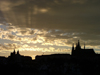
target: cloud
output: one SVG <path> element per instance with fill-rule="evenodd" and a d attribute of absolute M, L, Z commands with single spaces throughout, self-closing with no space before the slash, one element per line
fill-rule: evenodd
<path fill-rule="evenodd" d="M 100 27 L 99 29 L 100 21 L 99 23 L 100 15 L 100 1 L 98 0 L 59 0 L 40 0 L 42 1 L 34 0 L 27 0 L 29 1 L 23 0 L 1 0 L 0 2 L 1 6 L 1 10 L 0 12 L 2 16 L 2 18 L 0 18 L 2 21 L 6 20 L 7 23 L 11 23 L 13 25 L 8 25 L 8 31 L 10 32 L 4 31 L 6 39 L 13 40 L 11 41 L 16 41 L 29 44 L 30 43 L 37 44 L 35 43 L 40 43 L 43 45 L 47 45 L 66 46 L 69 44 L 71 46 L 72 43 L 76 43 L 79 38 L 82 44 L 83 44 L 85 41 L 87 45 L 96 46 L 96 45 L 100 45 L 100 39 L 99 41 L 100 35 Z M 3 34 L 1 33 L 1 38 Z M 14 32 L 13 34 L 11 33 Z M 4 20 L 2 20 L 3 18 Z M 9 32 L 9 36 L 8 34 Z"/>
<path fill-rule="evenodd" d="M 8 22 L 12 22 L 13 25 L 21 27 L 33 28 L 42 29 L 55 29 L 66 30 L 68 32 L 72 31 L 79 32 L 83 32 L 90 33 L 92 32 L 97 34 L 99 33 L 99 27 L 98 29 L 100 22 L 97 20 L 99 20 L 100 14 L 98 13 L 99 11 L 100 5 L 98 0 L 80 0 L 50 0 L 43 0 L 39 1 L 35 0 L 23 1 L 16 0 L 12 1 L 8 0 L 8 1 L 5 0 L 6 3 L 8 3 L 10 9 L 11 10 L 7 10 L 6 14 L 2 9 L 4 16 L 5 14 L 5 18 L 9 18 L 7 20 Z M 7 7 L 9 7 L 5 5 L 4 4 L 5 8 Z M 41 12 L 45 12 L 45 14 L 43 13 Z M 36 12 L 36 14 L 33 13 Z M 32 20 L 32 21 L 30 20 L 31 18 Z M 98 30 L 98 33 L 95 32 L 97 32 Z M 22 10 L 23 9 L 25 10 Z"/>
<path fill-rule="evenodd" d="M 21 46 L 16 43 L 11 43 L 13 44 L 9 43 L 3 43 L 5 44 L 0 44 L 0 50 L 9 50 L 10 51 L 15 49 L 19 49 L 20 47 Z"/>
<path fill-rule="evenodd" d="M 17 48 L 15 49 L 20 48 L 20 47 L 21 46 L 16 43 L 11 43 L 13 44 L 9 43 L 5 43 L 6 46 L 13 49 L 15 48 Z"/>
<path fill-rule="evenodd" d="M 1 35 L 1 38 L 4 39 L 9 40 L 15 42 L 26 43 L 30 44 L 28 43 L 34 43 L 34 44 L 38 43 L 42 43 L 42 45 L 52 45 L 63 46 L 72 45 L 72 43 L 76 43 L 78 39 L 80 39 L 82 44 L 83 42 L 84 44 L 85 40 L 87 45 L 97 46 L 95 45 L 100 45 L 99 39 L 100 37 L 99 35 L 95 35 L 94 33 L 90 34 L 85 33 L 71 32 L 66 32 L 66 30 L 53 29 L 49 30 L 43 30 L 28 28 L 21 28 L 10 25 L 11 26 L 7 26 L 7 30 L 3 30 L 5 29 L 1 28 L 1 33 L 0 31 Z"/>
<path fill-rule="evenodd" d="M 13 35 L 8 35 L 9 40 L 10 39 L 13 39 L 17 37 Z"/>

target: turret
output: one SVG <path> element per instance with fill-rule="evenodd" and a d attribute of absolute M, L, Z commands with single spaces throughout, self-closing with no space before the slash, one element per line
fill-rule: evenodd
<path fill-rule="evenodd" d="M 19 55 L 19 49 L 17 52 L 17 55 Z"/>
<path fill-rule="evenodd" d="M 15 48 L 14 50 L 11 54 L 10 56 L 15 56 L 16 52 L 15 54 Z"/>
<path fill-rule="evenodd" d="M 14 55 L 15 53 L 15 48 L 13 53 Z"/>

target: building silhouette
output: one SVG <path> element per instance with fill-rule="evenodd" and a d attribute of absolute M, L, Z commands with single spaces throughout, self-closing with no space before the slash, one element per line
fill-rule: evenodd
<path fill-rule="evenodd" d="M 75 48 L 73 43 L 71 55 L 76 56 L 84 56 L 82 57 L 88 56 L 92 56 L 96 55 L 93 49 L 85 49 L 85 43 L 84 45 L 84 49 L 81 48 L 79 40 L 78 39 L 78 43 L 77 43 Z"/>
<path fill-rule="evenodd" d="M 15 72 L 15 75 L 100 75 L 100 54 L 96 54 L 93 49 L 87 49 L 86 50 L 85 45 L 84 43 L 84 48 L 82 49 L 79 40 L 78 43 L 77 43 L 75 48 L 73 43 L 72 50 L 72 55 L 68 54 L 59 54 L 43 55 L 37 55 L 35 58 L 35 60 L 31 60 L 33 59 L 29 56 L 25 56 L 21 55 L 19 50 L 17 51 L 13 50 L 15 51 L 11 52 L 10 56 L 8 58 L 2 57 L 0 57 L 0 63 L 1 73 L 5 74 L 4 75 L 8 74 L 13 75 Z"/>
<path fill-rule="evenodd" d="M 17 62 L 28 61 L 32 61 L 32 58 L 30 56 L 26 56 L 20 55 L 19 50 L 16 52 L 15 53 L 15 49 L 10 55 L 9 58 L 8 56 L 9 61 Z"/>

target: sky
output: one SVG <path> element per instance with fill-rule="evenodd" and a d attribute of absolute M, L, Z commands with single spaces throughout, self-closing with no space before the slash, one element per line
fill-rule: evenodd
<path fill-rule="evenodd" d="M 20 52 L 20 54 L 30 56 L 34 59 L 36 55 L 50 54 L 61 53 L 71 53 L 72 44 L 74 43 L 76 46 L 77 41 L 80 40 L 81 47 L 83 48 L 85 43 L 87 49 L 93 48 L 94 49 L 96 53 L 100 53 L 100 0 L 0 0 L 0 55 L 3 56 L 9 56 L 11 52 L 13 52 L 14 48 L 17 52 L 18 49 Z"/>

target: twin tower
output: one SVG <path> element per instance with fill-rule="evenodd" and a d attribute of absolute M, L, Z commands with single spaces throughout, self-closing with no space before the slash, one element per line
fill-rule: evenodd
<path fill-rule="evenodd" d="M 78 39 L 78 43 L 77 43 L 75 48 L 73 43 L 71 55 L 76 56 L 90 56 L 93 55 L 91 56 L 95 55 L 95 53 L 93 49 L 85 49 L 85 43 L 84 45 L 84 49 L 81 48 L 79 40 Z"/>

